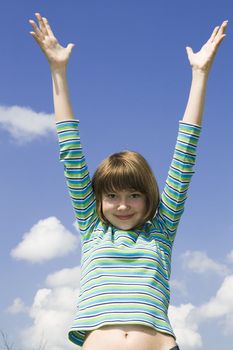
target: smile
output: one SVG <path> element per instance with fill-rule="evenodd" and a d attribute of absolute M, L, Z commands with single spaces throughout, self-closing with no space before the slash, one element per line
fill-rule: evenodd
<path fill-rule="evenodd" d="M 121 215 L 123 216 L 119 215 L 116 215 L 117 218 L 121 220 L 126 220 L 130 219 L 135 215 L 133 214 L 129 215 L 123 215 L 125 216 Z"/>

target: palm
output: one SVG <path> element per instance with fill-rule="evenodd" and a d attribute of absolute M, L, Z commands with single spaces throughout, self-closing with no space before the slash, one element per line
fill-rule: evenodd
<path fill-rule="evenodd" d="M 56 66 L 60 67 L 66 65 L 69 59 L 72 50 L 75 44 L 69 44 L 65 47 L 61 46 L 58 41 L 54 35 L 52 30 L 46 18 L 42 18 L 40 14 L 35 14 L 39 24 L 39 26 L 32 20 L 29 20 L 35 32 L 30 32 L 42 50 L 45 54 L 49 62 L 53 67 Z"/>
<path fill-rule="evenodd" d="M 200 69 L 204 69 L 208 67 L 211 63 L 213 56 L 214 58 L 215 50 L 213 46 L 206 43 L 201 49 L 199 52 L 193 54 L 192 58 L 190 61 L 190 62 L 192 66 Z"/>
<path fill-rule="evenodd" d="M 225 30 L 227 26 L 227 21 L 224 21 L 221 26 L 222 27 L 216 27 L 213 32 L 211 36 L 208 40 L 202 47 L 200 51 L 196 53 L 192 52 L 194 51 L 189 47 L 186 48 L 188 56 L 190 63 L 193 68 L 205 71 L 208 71 L 210 68 L 218 48 L 220 45 L 225 36 Z"/>
<path fill-rule="evenodd" d="M 55 38 L 45 37 L 42 43 L 43 44 L 42 49 L 45 53 L 50 63 L 57 63 L 57 64 L 61 63 L 65 63 L 68 61 L 69 55 L 69 50 L 67 50 L 67 48 L 62 47 Z"/>

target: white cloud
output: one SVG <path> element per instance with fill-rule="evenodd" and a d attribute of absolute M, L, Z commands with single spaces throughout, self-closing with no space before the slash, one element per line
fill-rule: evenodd
<path fill-rule="evenodd" d="M 227 260 L 229 263 L 233 263 L 233 249 L 227 256 Z"/>
<path fill-rule="evenodd" d="M 8 107 L 0 106 L 0 126 L 9 132 L 13 138 L 15 140 L 20 143 L 23 143 L 31 141 L 39 137 L 44 136 L 51 132 L 55 133 L 55 124 L 53 115 L 49 114 L 42 113 L 38 113 L 29 108 L 16 106 Z"/>
<path fill-rule="evenodd" d="M 197 317 L 206 319 L 213 318 L 219 318 L 224 317 L 224 321 L 223 321 L 225 325 L 231 325 L 231 332 L 233 335 L 233 295 L 233 275 L 228 275 L 224 280 L 221 286 L 214 297 L 211 298 L 210 301 L 200 307 L 197 312 Z"/>
<path fill-rule="evenodd" d="M 230 272 L 226 265 L 215 262 L 215 261 L 208 257 L 206 253 L 201 251 L 190 251 L 188 250 L 181 256 L 183 260 L 183 268 L 187 268 L 193 271 L 194 272 L 202 274 L 203 273 L 209 272 L 213 272 L 221 276 L 225 276 Z"/>
<path fill-rule="evenodd" d="M 78 233 L 79 231 L 80 233 L 79 225 L 77 220 L 76 219 L 73 223 L 73 225 Z"/>
<path fill-rule="evenodd" d="M 192 317 L 192 313 L 194 309 L 195 311 L 195 306 L 189 303 L 190 304 L 182 304 L 178 307 L 170 305 L 168 312 L 169 318 L 177 338 L 177 342 L 181 348 L 184 347 L 187 349 L 196 349 L 202 347 L 202 340 L 201 336 L 198 331 L 198 324 Z"/>
<path fill-rule="evenodd" d="M 174 289 L 177 291 L 178 291 L 184 296 L 188 296 L 188 293 L 186 285 L 184 281 L 181 281 L 176 279 L 172 279 L 171 281 L 170 279 L 170 284 L 171 290 Z"/>
<path fill-rule="evenodd" d="M 46 280 L 46 284 L 51 287 L 54 288 L 54 287 L 67 286 L 67 285 L 73 288 L 78 288 L 80 284 L 80 267 L 78 266 L 79 267 L 69 268 L 65 268 L 52 274 L 48 275 Z"/>
<path fill-rule="evenodd" d="M 33 348 L 40 348 L 40 344 L 45 344 L 46 348 L 53 350 L 77 349 L 77 346 L 73 345 L 68 339 L 68 331 L 73 321 L 75 315 L 78 296 L 79 291 L 77 287 L 80 277 L 80 266 L 63 269 L 47 276 L 46 283 L 51 288 L 45 288 L 39 289 L 35 295 L 33 303 L 29 309 L 28 314 L 32 321 L 32 325 L 26 328 L 20 332 L 22 347 L 27 350 L 31 350 L 31 344 L 34 344 Z"/>
<path fill-rule="evenodd" d="M 38 290 L 35 296 L 34 301 L 29 314 L 34 323 L 31 326 L 21 331 L 21 339 L 23 348 L 31 350 L 31 344 L 34 344 L 33 348 L 39 348 L 39 344 L 44 343 L 49 350 L 78 349 L 68 339 L 68 330 L 74 318 L 75 307 L 75 303 L 77 299 L 77 290 L 76 290 L 68 286 L 65 287 L 60 287 L 52 289 L 45 288 Z"/>
<path fill-rule="evenodd" d="M 75 236 L 66 229 L 56 217 L 50 217 L 46 219 L 41 220 L 30 229 L 30 231 L 25 233 L 22 240 L 11 252 L 11 256 L 17 259 L 21 259 L 26 260 L 30 262 L 37 263 L 43 262 L 57 257 L 61 257 L 76 249 L 78 241 L 77 237 Z"/>
<path fill-rule="evenodd" d="M 14 299 L 13 304 L 8 307 L 7 312 L 11 313 L 12 314 L 16 314 L 24 312 L 27 312 L 28 310 L 28 309 L 25 305 L 23 301 L 19 298 L 15 298 L 17 299 Z"/>

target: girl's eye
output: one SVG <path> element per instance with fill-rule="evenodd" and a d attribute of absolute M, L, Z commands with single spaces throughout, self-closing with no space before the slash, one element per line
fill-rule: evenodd
<path fill-rule="evenodd" d="M 131 196 L 133 198 L 140 198 L 141 197 L 141 193 L 132 193 Z"/>
<path fill-rule="evenodd" d="M 116 198 L 116 194 L 113 193 L 110 193 L 106 194 L 106 196 L 107 198 L 112 199 Z"/>

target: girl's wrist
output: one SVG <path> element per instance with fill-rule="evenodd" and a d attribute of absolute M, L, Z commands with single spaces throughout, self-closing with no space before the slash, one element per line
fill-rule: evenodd
<path fill-rule="evenodd" d="M 66 74 L 66 67 L 68 66 L 64 65 L 60 66 L 52 64 L 50 65 L 51 73 L 53 74 L 60 75 L 58 74 L 62 75 Z"/>
<path fill-rule="evenodd" d="M 192 68 L 192 78 L 195 80 L 199 80 L 204 81 L 208 79 L 209 71 L 210 70 L 205 70 L 197 68 Z"/>

